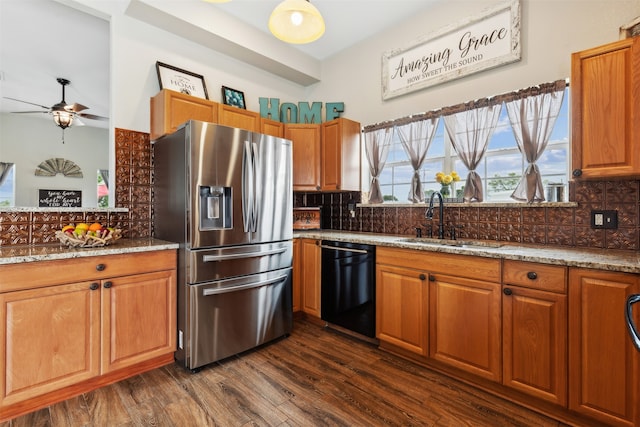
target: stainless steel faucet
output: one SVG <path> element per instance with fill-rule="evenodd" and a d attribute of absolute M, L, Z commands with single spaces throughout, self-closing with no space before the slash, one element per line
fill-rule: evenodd
<path fill-rule="evenodd" d="M 437 194 L 439 201 L 439 214 L 438 237 L 440 239 L 444 239 L 444 200 L 440 192 L 436 191 L 431 194 L 430 199 L 429 206 L 426 211 L 425 216 L 427 219 L 432 220 L 433 218 L 433 212 L 434 198 Z"/>

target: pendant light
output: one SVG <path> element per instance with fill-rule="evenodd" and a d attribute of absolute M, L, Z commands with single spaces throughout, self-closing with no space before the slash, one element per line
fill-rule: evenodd
<path fill-rule="evenodd" d="M 322 16 L 316 7 L 311 4 L 308 0 L 284 0 L 274 9 L 269 19 L 268 26 L 273 35 L 279 39 L 288 43 L 297 44 L 303 44 L 312 42 L 323 36 L 325 29 L 325 25 Z"/>

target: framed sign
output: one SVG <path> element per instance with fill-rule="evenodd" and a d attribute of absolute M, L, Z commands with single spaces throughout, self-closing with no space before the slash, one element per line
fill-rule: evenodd
<path fill-rule="evenodd" d="M 39 207 L 82 207 L 81 194 L 83 192 L 76 190 L 52 190 L 40 189 L 38 198 L 39 202 Z"/>
<path fill-rule="evenodd" d="M 520 31 L 520 0 L 510 0 L 509 2 L 486 10 L 476 16 L 446 27 L 414 42 L 410 46 L 385 52 L 382 57 L 382 99 L 386 100 L 398 96 L 495 67 L 520 60 L 521 56 Z"/>
<path fill-rule="evenodd" d="M 160 62 L 156 62 L 156 67 L 160 89 L 168 89 L 183 93 L 200 98 L 209 99 L 205 83 L 203 76 Z"/>
<path fill-rule="evenodd" d="M 223 103 L 227 105 L 231 105 L 239 108 L 246 109 L 244 94 L 243 92 L 224 86 L 222 86 L 222 97 Z"/>

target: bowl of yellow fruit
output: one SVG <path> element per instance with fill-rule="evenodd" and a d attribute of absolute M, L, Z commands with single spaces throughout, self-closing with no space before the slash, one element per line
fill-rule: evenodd
<path fill-rule="evenodd" d="M 65 225 L 61 230 L 55 232 L 56 238 L 64 245 L 71 247 L 97 247 L 106 246 L 116 241 L 121 238 L 121 230 L 105 226 L 97 222 L 92 224 L 82 223 Z"/>

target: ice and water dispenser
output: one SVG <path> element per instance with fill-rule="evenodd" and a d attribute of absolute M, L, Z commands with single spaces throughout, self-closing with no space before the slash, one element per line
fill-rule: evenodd
<path fill-rule="evenodd" d="M 199 228 L 201 231 L 221 229 L 232 229 L 232 187 L 208 186 L 199 186 L 200 202 L 200 221 Z"/>

